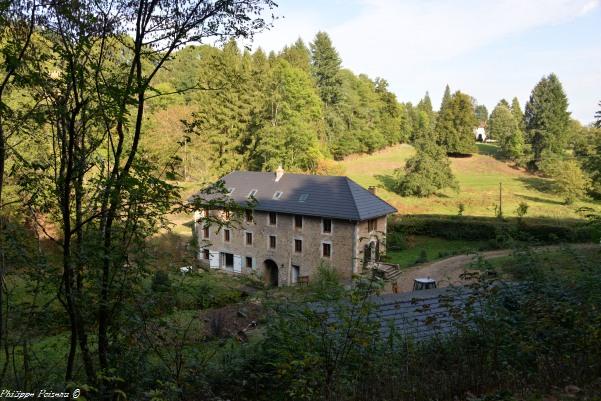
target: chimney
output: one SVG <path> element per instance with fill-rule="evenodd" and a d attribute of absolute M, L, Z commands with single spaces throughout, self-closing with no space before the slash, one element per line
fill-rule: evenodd
<path fill-rule="evenodd" d="M 375 195 L 376 195 L 376 187 L 374 186 L 369 186 L 368 189 L 369 192 Z"/>
<path fill-rule="evenodd" d="M 275 182 L 277 182 L 281 179 L 284 174 L 284 170 L 280 164 L 276 170 L 275 175 L 276 175 Z"/>

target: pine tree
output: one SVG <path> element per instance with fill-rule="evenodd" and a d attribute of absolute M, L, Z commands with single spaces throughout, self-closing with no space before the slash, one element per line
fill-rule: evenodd
<path fill-rule="evenodd" d="M 421 99 L 417 106 L 416 105 L 418 111 L 422 111 L 426 112 L 429 116 L 433 116 L 433 109 L 430 97 L 428 92 L 427 91 L 423 99 Z"/>
<path fill-rule="evenodd" d="M 442 146 L 450 154 L 470 154 L 474 148 L 474 136 L 473 131 L 477 124 L 472 99 L 467 95 L 457 91 L 446 104 L 444 104 L 437 118 L 436 127 L 436 131 L 437 143 Z"/>
<path fill-rule="evenodd" d="M 561 155 L 565 149 L 569 138 L 569 130 L 570 114 L 567 109 L 568 107 L 568 101 L 562 86 L 560 82 L 555 74 L 551 74 L 547 77 L 543 77 L 533 90 L 525 109 L 525 126 L 528 139 L 531 144 L 534 158 L 533 162 L 536 166 L 541 162 L 543 155 Z"/>
<path fill-rule="evenodd" d="M 306 46 L 303 40 L 300 37 L 293 45 L 289 46 L 285 46 L 283 50 L 281 51 L 280 56 L 287 61 L 294 67 L 299 68 L 309 73 L 311 69 L 311 53 L 310 49 Z"/>
<path fill-rule="evenodd" d="M 446 105 L 450 102 L 451 98 L 451 93 L 449 85 L 447 84 L 442 98 L 441 105 L 439 111 L 440 112 L 443 110 Z"/>
<path fill-rule="evenodd" d="M 312 70 L 319 90 L 320 96 L 326 107 L 336 104 L 340 100 L 342 83 L 339 75 L 341 63 L 341 60 L 327 33 L 319 31 L 316 35 L 315 39 L 310 45 Z"/>
<path fill-rule="evenodd" d="M 503 153 L 507 158 L 515 160 L 519 159 L 524 154 L 524 140 L 522 132 L 520 131 L 512 113 L 512 111 L 503 104 L 499 104 L 492 112 L 488 123 L 489 134 L 497 140 Z"/>
<path fill-rule="evenodd" d="M 522 134 L 523 135 L 525 135 L 524 119 L 524 115 L 523 113 L 517 97 L 514 97 L 512 101 L 511 107 L 511 111 L 518 128 Z"/>
<path fill-rule="evenodd" d="M 274 69 L 269 87 L 270 95 L 267 106 L 266 115 L 270 123 L 262 129 L 256 148 L 254 164 L 259 168 L 265 170 L 273 170 L 280 164 L 289 170 L 312 171 L 317 167 L 317 162 L 321 157 L 318 141 L 318 127 L 322 111 L 319 97 L 311 83 L 311 78 L 306 72 L 299 68 L 292 67 L 287 61 L 280 59 Z"/>

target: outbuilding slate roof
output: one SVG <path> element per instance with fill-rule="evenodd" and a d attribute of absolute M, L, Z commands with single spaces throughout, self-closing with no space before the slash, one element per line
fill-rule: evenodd
<path fill-rule="evenodd" d="M 395 208 L 345 176 L 323 176 L 285 173 L 276 183 L 274 173 L 264 172 L 236 171 L 222 177 L 225 187 L 232 191 L 230 195 L 240 205 L 245 205 L 252 190 L 256 190 L 255 198 L 258 202 L 254 210 L 331 218 L 358 221 L 379 217 L 396 212 Z M 212 194 L 208 195 L 200 191 L 190 199 L 198 197 L 208 200 L 216 196 Z M 278 191 L 282 193 L 280 199 L 274 199 L 274 194 Z"/>

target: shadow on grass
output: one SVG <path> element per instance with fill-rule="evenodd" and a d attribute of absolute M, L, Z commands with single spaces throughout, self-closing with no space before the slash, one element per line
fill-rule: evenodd
<path fill-rule="evenodd" d="M 550 181 L 542 178 L 536 177 L 519 177 L 518 180 L 524 184 L 525 184 L 526 188 L 534 190 L 545 193 L 552 193 L 554 188 L 553 187 L 553 183 Z"/>
<path fill-rule="evenodd" d="M 565 205 L 565 203 L 560 201 L 549 199 L 539 197 L 524 195 L 518 194 L 514 195 L 518 197 L 532 202 L 545 203 L 545 204 L 558 205 Z"/>
<path fill-rule="evenodd" d="M 375 178 L 381 183 L 382 187 L 388 191 L 395 193 L 397 193 L 397 181 L 394 176 L 390 175 L 375 175 L 374 178 Z"/>

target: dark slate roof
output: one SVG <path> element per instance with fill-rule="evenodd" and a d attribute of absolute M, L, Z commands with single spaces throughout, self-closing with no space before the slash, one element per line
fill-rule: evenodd
<path fill-rule="evenodd" d="M 379 217 L 396 212 L 395 208 L 347 177 L 341 176 L 323 176 L 285 173 L 277 183 L 275 179 L 275 174 L 270 172 L 232 172 L 222 178 L 226 188 L 233 189 L 232 198 L 241 205 L 245 205 L 248 200 L 248 196 L 252 189 L 258 190 L 255 196 L 257 203 L 255 210 L 341 219 L 359 221 Z M 198 196 L 208 200 L 215 196 L 205 194 L 201 191 L 191 198 Z M 283 196 L 278 200 L 273 199 L 275 191 L 281 191 Z M 306 196 L 306 200 L 300 202 L 302 194 Z"/>
<path fill-rule="evenodd" d="M 407 337 L 411 337 L 417 340 L 426 340 L 435 336 L 453 335 L 458 329 L 457 325 L 461 320 L 470 318 L 481 313 L 482 307 L 479 301 L 472 305 L 474 293 L 465 287 L 449 287 L 436 289 L 397 294 L 388 294 L 375 297 L 371 300 L 375 306 L 372 318 L 379 321 L 381 334 L 385 337 L 393 331 Z"/>

